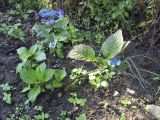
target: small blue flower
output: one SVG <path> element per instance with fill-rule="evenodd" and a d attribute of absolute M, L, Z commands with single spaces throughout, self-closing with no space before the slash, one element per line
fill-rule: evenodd
<path fill-rule="evenodd" d="M 41 23 L 46 24 L 47 22 L 48 21 L 44 18 L 42 18 L 41 21 Z"/>
<path fill-rule="evenodd" d="M 58 12 L 58 16 L 57 16 L 59 19 L 63 17 L 64 15 L 64 11 L 60 9 L 60 10 L 56 12 Z"/>
<path fill-rule="evenodd" d="M 57 16 L 58 14 L 59 13 L 55 10 L 51 10 L 49 14 L 49 17 L 53 17 L 52 18 Z"/>
<path fill-rule="evenodd" d="M 59 13 L 62 13 L 60 14 L 64 15 L 64 11 L 61 9 L 60 8 Z"/>
<path fill-rule="evenodd" d="M 111 65 L 113 67 L 118 66 L 122 63 L 121 62 L 119 59 L 113 58 L 112 60 L 108 61 L 108 65 Z"/>
<path fill-rule="evenodd" d="M 48 24 L 53 25 L 55 24 L 55 20 L 52 19 L 48 21 Z"/>
<path fill-rule="evenodd" d="M 46 13 L 50 11 L 49 9 L 43 9 L 39 11 L 40 16 L 41 14 Z"/>
<path fill-rule="evenodd" d="M 49 48 L 55 48 L 57 44 L 57 41 L 52 41 L 51 43 L 50 41 Z"/>

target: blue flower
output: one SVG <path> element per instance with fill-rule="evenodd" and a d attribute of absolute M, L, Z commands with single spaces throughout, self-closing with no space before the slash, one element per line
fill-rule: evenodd
<path fill-rule="evenodd" d="M 118 66 L 122 63 L 121 62 L 119 59 L 113 58 L 112 60 L 108 61 L 108 65 L 111 65 L 113 67 Z"/>
<path fill-rule="evenodd" d="M 49 14 L 49 17 L 56 17 L 58 14 L 59 13 L 55 10 L 51 10 Z"/>
<path fill-rule="evenodd" d="M 41 23 L 46 24 L 47 22 L 48 21 L 44 18 L 42 18 L 41 21 Z"/>
<path fill-rule="evenodd" d="M 64 15 L 64 12 L 61 8 L 58 12 L 63 15 Z"/>
<path fill-rule="evenodd" d="M 52 19 L 48 21 L 48 24 L 53 25 L 55 24 L 55 20 Z"/>
<path fill-rule="evenodd" d="M 64 11 L 60 9 L 60 10 L 56 12 L 58 12 L 58 16 L 57 16 L 59 19 L 63 17 L 64 15 Z"/>
<path fill-rule="evenodd" d="M 60 9 L 61 10 L 51 10 L 47 9 L 43 9 L 39 11 L 39 16 L 42 18 L 48 18 L 46 17 L 52 18 L 56 17 L 57 18 L 62 18 L 64 15 L 64 11 Z"/>
<path fill-rule="evenodd" d="M 48 17 L 49 14 L 47 13 L 51 11 L 48 9 L 43 9 L 39 11 L 39 15 L 43 18 Z"/>
<path fill-rule="evenodd" d="M 55 48 L 57 44 L 57 41 L 52 41 L 54 42 L 50 42 L 49 47 L 50 48 Z"/>

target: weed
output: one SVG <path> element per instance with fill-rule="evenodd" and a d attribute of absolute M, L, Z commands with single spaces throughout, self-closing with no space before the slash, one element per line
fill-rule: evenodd
<path fill-rule="evenodd" d="M 68 101 L 74 105 L 77 105 L 84 106 L 87 100 L 85 99 L 79 98 L 77 97 L 77 93 L 75 92 L 70 93 L 71 97 L 67 99 L 69 100 Z"/>
<path fill-rule="evenodd" d="M 58 120 L 69 120 L 71 119 L 67 117 L 67 111 L 61 111 L 60 116 L 59 114 Z"/>
<path fill-rule="evenodd" d="M 81 84 L 84 79 L 85 81 L 85 75 L 87 75 L 87 71 L 83 69 L 83 67 L 79 68 L 75 68 L 71 71 L 70 78 L 70 79 L 74 81 L 71 83 L 72 86 L 79 85 Z"/>
<path fill-rule="evenodd" d="M 15 39 L 19 39 L 23 42 L 25 42 L 24 34 L 23 31 L 18 27 L 21 26 L 21 23 L 14 24 L 13 26 L 9 25 L 6 25 L 5 23 L 1 25 L 0 26 L 0 32 L 1 32 L 7 36 L 9 36 L 15 38 Z"/>
<path fill-rule="evenodd" d="M 121 120 L 126 120 L 126 116 L 125 113 L 122 113 L 120 119 Z"/>
<path fill-rule="evenodd" d="M 11 89 L 11 85 L 10 87 L 8 83 L 4 83 L 6 84 L 2 84 L 1 83 L 0 88 L 2 88 L 3 92 L 3 99 L 2 100 L 9 104 L 11 104 L 11 95 L 10 91 Z"/>
<path fill-rule="evenodd" d="M 87 120 L 86 115 L 84 114 L 82 114 L 78 117 L 76 117 L 76 120 Z"/>
<path fill-rule="evenodd" d="M 126 107 L 128 107 L 132 105 L 132 100 L 131 102 L 130 98 L 126 98 L 121 100 L 120 99 L 121 104 Z"/>

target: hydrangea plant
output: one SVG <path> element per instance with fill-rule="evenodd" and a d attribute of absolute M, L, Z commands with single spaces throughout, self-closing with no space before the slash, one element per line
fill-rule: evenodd
<path fill-rule="evenodd" d="M 71 28 L 70 26 L 68 17 L 64 16 L 64 11 L 60 9 L 61 10 L 53 10 L 47 9 L 43 9 L 39 11 L 38 16 L 39 16 L 41 20 L 40 22 L 42 23 L 37 23 L 33 26 L 32 31 L 34 33 L 36 33 L 36 35 L 44 44 L 48 44 L 50 53 L 54 53 L 59 57 L 63 57 L 63 54 L 62 49 L 63 43 L 66 43 L 71 41 L 72 34 L 71 32 L 76 28 L 72 27 L 72 31 L 69 29 Z"/>
<path fill-rule="evenodd" d="M 114 69 L 121 64 L 121 61 L 119 59 L 115 58 L 115 56 L 125 49 L 130 42 L 131 41 L 125 42 L 127 41 L 123 41 L 122 30 L 119 30 L 107 38 L 100 49 L 100 53 L 97 57 L 94 49 L 87 45 L 83 44 L 77 45 L 69 52 L 68 57 L 74 59 L 79 60 L 83 60 L 91 62 L 96 66 L 99 68 L 97 69 L 92 71 L 88 74 L 89 76 L 89 82 L 97 88 L 101 87 L 99 86 L 108 87 L 108 80 L 112 78 L 113 75 L 115 75 Z"/>

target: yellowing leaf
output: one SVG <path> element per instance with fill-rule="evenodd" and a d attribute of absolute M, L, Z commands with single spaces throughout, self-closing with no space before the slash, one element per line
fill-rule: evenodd
<path fill-rule="evenodd" d="M 103 44 L 101 48 L 101 51 L 104 57 L 108 59 L 111 59 L 118 54 L 121 50 L 123 46 L 123 41 L 122 30 L 119 30 L 113 34 L 107 39 L 106 40 Z"/>
<path fill-rule="evenodd" d="M 81 60 L 92 61 L 95 57 L 95 51 L 89 46 L 84 44 L 80 44 L 80 45 L 73 46 L 75 47 L 69 52 L 68 57 L 73 58 L 71 59 Z"/>

